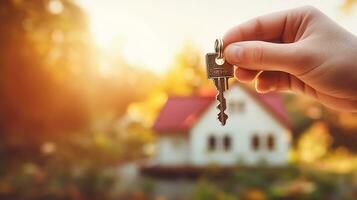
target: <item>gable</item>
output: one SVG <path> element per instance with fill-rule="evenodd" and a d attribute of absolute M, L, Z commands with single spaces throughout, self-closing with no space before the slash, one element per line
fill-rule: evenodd
<path fill-rule="evenodd" d="M 190 96 L 188 97 L 169 97 L 158 116 L 154 124 L 153 129 L 160 133 L 173 133 L 188 132 L 197 122 L 201 120 L 202 114 L 206 113 L 207 109 L 214 109 L 218 113 L 215 107 L 216 107 L 218 103 L 214 96 Z M 252 103 L 261 109 L 260 113 L 268 114 L 270 118 L 274 119 L 274 123 L 278 123 L 288 129 L 290 129 L 290 125 L 289 118 L 279 94 L 274 93 L 264 94 L 258 94 L 242 84 L 235 83 L 231 88 L 225 92 L 225 97 L 240 95 L 243 95 L 246 102 Z M 218 115 L 213 115 L 212 119 L 216 120 Z M 230 109 L 230 102 L 227 100 L 228 109 Z M 256 117 L 260 117 L 263 115 L 256 115 Z"/>

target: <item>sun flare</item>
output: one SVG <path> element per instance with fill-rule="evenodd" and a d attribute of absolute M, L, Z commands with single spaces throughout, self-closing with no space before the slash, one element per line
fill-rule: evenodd
<path fill-rule="evenodd" d="M 146 68 L 153 72 L 160 73 L 164 72 L 167 67 L 170 63 L 174 54 L 177 49 L 172 45 L 168 45 L 168 42 L 164 42 L 162 35 L 158 34 L 157 31 L 143 20 L 131 15 L 134 13 L 126 12 L 113 12 L 103 9 L 93 9 L 87 8 L 90 19 L 89 28 L 94 41 L 101 51 L 103 53 L 107 55 L 123 57 L 127 62 L 136 66 Z M 177 42 L 173 42 L 173 44 L 177 44 Z"/>

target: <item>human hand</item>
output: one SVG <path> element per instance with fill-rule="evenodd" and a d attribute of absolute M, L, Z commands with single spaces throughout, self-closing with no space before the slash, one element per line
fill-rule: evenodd
<path fill-rule="evenodd" d="M 237 26 L 230 30 L 223 38 L 226 47 L 224 53 L 226 61 L 236 66 L 235 74 L 237 79 L 242 82 L 249 82 L 256 79 L 256 91 L 263 93 L 273 91 L 280 91 L 289 90 L 308 95 L 316 99 L 323 104 L 334 109 L 352 111 L 357 111 L 357 38 L 346 30 L 339 26 L 320 11 L 310 6 L 303 7 L 274 13 L 259 17 Z"/>

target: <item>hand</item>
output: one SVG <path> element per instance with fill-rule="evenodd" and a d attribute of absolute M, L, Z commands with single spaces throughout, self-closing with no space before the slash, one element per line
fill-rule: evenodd
<path fill-rule="evenodd" d="M 238 26 L 232 29 L 225 35 L 223 39 L 226 46 L 224 53 L 226 61 L 237 66 L 235 73 L 237 79 L 242 82 L 249 82 L 256 79 L 256 90 L 263 93 L 265 92 L 290 90 L 299 93 L 303 93 L 315 98 L 320 102 L 329 107 L 340 110 L 357 111 L 357 38 L 353 35 L 335 23 L 320 11 L 312 7 L 303 7 L 275 13 L 259 17 Z"/>

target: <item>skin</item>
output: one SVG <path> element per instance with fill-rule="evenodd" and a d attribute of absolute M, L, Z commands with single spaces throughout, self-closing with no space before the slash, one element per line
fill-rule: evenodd
<path fill-rule="evenodd" d="M 235 27 L 228 31 L 223 39 L 225 46 L 224 54 L 226 61 L 236 66 L 235 75 L 238 80 L 245 83 L 256 80 L 256 90 L 261 93 L 276 91 L 292 91 L 298 93 L 303 93 L 316 99 L 323 104 L 333 109 L 356 112 L 357 110 L 357 38 L 353 35 L 338 25 L 320 11 L 313 7 L 307 6 L 270 14 L 256 18 Z"/>

